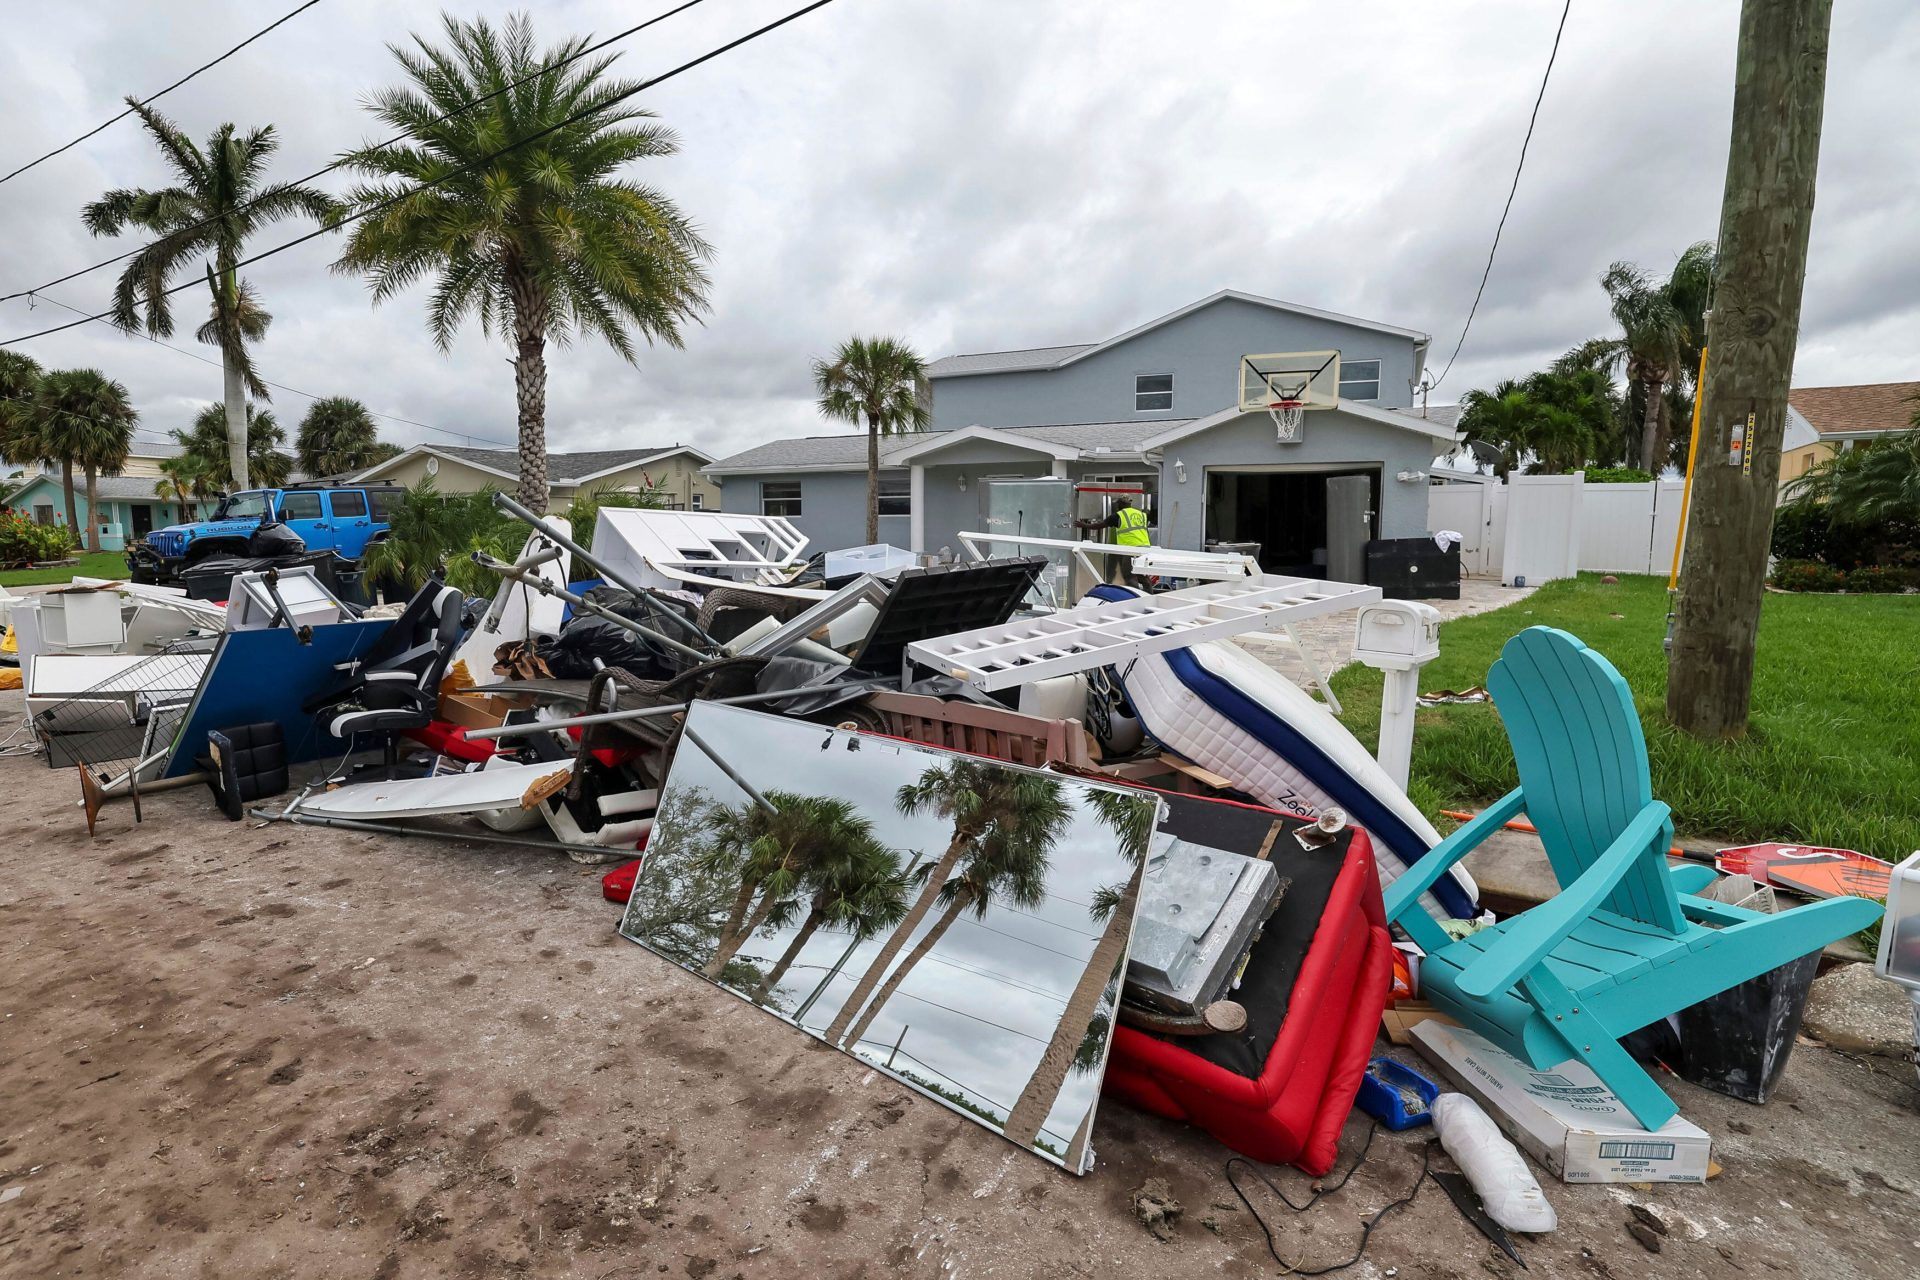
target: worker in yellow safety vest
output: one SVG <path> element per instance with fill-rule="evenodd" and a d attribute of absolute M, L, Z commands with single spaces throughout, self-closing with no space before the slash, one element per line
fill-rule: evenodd
<path fill-rule="evenodd" d="M 1151 545 L 1148 530 L 1150 521 L 1146 512 L 1133 505 L 1132 499 L 1126 496 L 1117 497 L 1113 511 L 1102 520 L 1079 519 L 1073 523 L 1082 530 L 1111 529 L 1115 531 L 1114 543 L 1121 546 L 1145 547 Z M 1132 570 L 1132 557 L 1121 558 L 1121 579 L 1129 585 L 1141 586 L 1145 583 Z"/>

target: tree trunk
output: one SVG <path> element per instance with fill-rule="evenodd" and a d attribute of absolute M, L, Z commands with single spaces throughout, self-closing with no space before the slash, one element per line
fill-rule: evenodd
<path fill-rule="evenodd" d="M 726 965 L 751 936 L 761 927 L 776 905 L 775 895 L 769 892 L 762 896 L 761 901 L 737 932 L 722 940 L 714 958 L 710 961 L 705 971 L 707 976 L 718 979 L 723 972 Z"/>
<path fill-rule="evenodd" d="M 1075 1133 L 1067 1149 L 1065 1160 L 1066 1168 L 1071 1172 L 1078 1173 L 1085 1167 L 1085 1156 L 1089 1144 L 1091 1124 L 1097 1108 L 1091 1103 L 1078 1123 Z"/>
<path fill-rule="evenodd" d="M 817 907 L 811 911 L 796 936 L 753 994 L 752 999 L 755 1004 L 764 1003 L 772 994 L 825 918 Z"/>
<path fill-rule="evenodd" d="M 840 1044 L 842 1036 L 868 996 L 884 975 L 888 966 L 931 908 L 939 890 L 973 837 L 971 829 L 956 828 L 955 834 L 943 856 L 930 873 L 920 895 L 897 928 L 889 934 L 879 953 L 864 973 L 823 1035 L 830 1044 Z"/>
<path fill-rule="evenodd" d="M 1656 460 L 1656 454 L 1659 446 L 1661 409 L 1663 401 L 1664 380 L 1654 376 L 1646 376 L 1641 380 L 1645 398 L 1642 415 L 1641 467 L 1658 478 L 1661 469 Z"/>
<path fill-rule="evenodd" d="M 887 979 L 875 997 L 848 1031 L 843 1043 L 849 1050 L 856 1047 L 881 1009 L 898 990 L 914 967 L 937 943 L 961 912 L 973 903 L 972 895 L 963 891 L 957 894 L 904 960 Z"/>
<path fill-rule="evenodd" d="M 1071 1068 L 1128 945 L 1140 884 L 1140 872 L 1136 872 L 1127 890 L 1111 914 L 1101 938 L 1071 994 L 1060 1021 L 1035 1070 L 1009 1114 L 1003 1130 L 1005 1136 L 1023 1146 L 1033 1146 Z"/>
<path fill-rule="evenodd" d="M 546 374 L 543 337 L 533 336 L 520 339 L 517 356 L 514 360 L 518 409 L 519 502 L 535 513 L 545 515 L 548 509 L 548 466 L 544 425 Z"/>
<path fill-rule="evenodd" d="M 223 374 L 224 404 L 232 493 L 249 488 L 248 439 L 244 375 L 223 348 Z"/>
<path fill-rule="evenodd" d="M 717 941 L 715 955 L 702 970 L 706 977 L 717 978 L 727 961 L 738 947 L 737 941 L 730 949 L 726 944 L 740 935 L 744 920 L 758 882 L 744 879 L 732 905 L 726 922 Z"/>
<path fill-rule="evenodd" d="M 100 536 L 101 515 L 98 498 L 98 469 L 95 464 L 89 463 L 85 466 L 87 506 L 88 513 L 86 546 L 89 552 L 97 553 L 101 551 Z"/>
<path fill-rule="evenodd" d="M 76 492 L 74 484 L 73 465 L 71 458 L 63 458 L 61 462 L 62 468 L 62 481 L 68 528 L 76 546 L 80 546 L 81 532 L 77 509 Z"/>
<path fill-rule="evenodd" d="M 878 421 L 870 410 L 867 414 L 867 491 L 866 514 L 866 542 L 873 545 L 879 543 L 878 524 L 879 441 L 880 437 Z"/>
<path fill-rule="evenodd" d="M 1696 738 L 1715 739 L 1744 734 L 1749 716 L 1755 653 L 1804 281 L 1819 149 L 1832 0 L 1744 0 L 1740 26 L 1733 117 L 1708 344 L 1712 350 L 1702 394 L 1700 456 L 1695 471 L 1676 614 L 1666 705 L 1671 722 Z M 1741 466 L 1727 464 L 1734 429 L 1745 429 Z"/>

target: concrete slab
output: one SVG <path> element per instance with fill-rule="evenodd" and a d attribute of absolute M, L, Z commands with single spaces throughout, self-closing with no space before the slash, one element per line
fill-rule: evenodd
<path fill-rule="evenodd" d="M 1842 965 L 1813 982 L 1802 1027 L 1805 1033 L 1836 1049 L 1906 1060 L 1914 1053 L 1917 1031 L 1914 1005 L 1906 990 L 1879 978 L 1868 964 Z"/>

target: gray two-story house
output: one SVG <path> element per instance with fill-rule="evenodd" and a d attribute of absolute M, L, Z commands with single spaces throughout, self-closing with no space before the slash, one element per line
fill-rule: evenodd
<path fill-rule="evenodd" d="M 1226 290 L 1101 342 L 949 356 L 931 364 L 932 430 L 882 441 L 881 539 L 918 551 L 957 550 L 959 532 L 1012 529 L 1046 536 L 1075 537 L 1063 517 L 1100 513 L 1117 494 L 1133 495 L 1154 517 L 1156 544 L 1190 550 L 1220 543 L 1259 543 L 1263 567 L 1280 572 L 1327 573 L 1330 546 L 1373 538 L 1426 534 L 1428 469 L 1455 440 L 1451 428 L 1409 409 L 1430 341 L 1417 331 Z M 722 509 L 789 516 L 822 549 L 864 541 L 865 437 L 854 434 L 778 440 L 717 461 L 703 469 L 722 484 Z M 1241 411 L 1240 361 L 1246 354 L 1339 351 L 1338 407 L 1309 412 L 1297 440 L 1282 442 L 1266 411 Z M 1036 518 L 1033 495 L 1044 488 L 1013 483 L 1040 477 L 1068 481 L 1070 511 L 1048 504 Z"/>

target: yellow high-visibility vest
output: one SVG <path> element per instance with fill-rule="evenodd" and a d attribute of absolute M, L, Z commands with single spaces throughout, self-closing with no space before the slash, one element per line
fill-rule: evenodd
<path fill-rule="evenodd" d="M 1148 518 L 1142 510 L 1131 506 L 1117 510 L 1117 530 L 1115 540 L 1118 545 L 1137 546 L 1148 546 L 1150 542 L 1148 531 Z"/>

